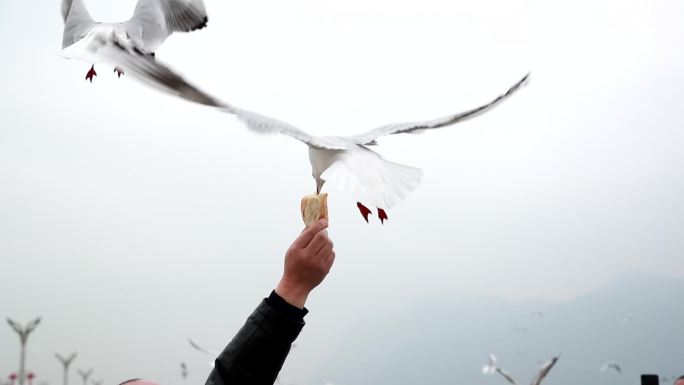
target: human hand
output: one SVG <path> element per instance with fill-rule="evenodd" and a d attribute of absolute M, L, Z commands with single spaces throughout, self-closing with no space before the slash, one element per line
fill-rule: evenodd
<path fill-rule="evenodd" d="M 277 294 L 290 304 L 299 308 L 303 308 L 310 292 L 322 282 L 332 267 L 335 257 L 332 241 L 328 238 L 327 229 L 328 225 L 327 220 L 322 219 L 312 224 L 302 232 L 286 252 L 283 275 L 275 290 Z"/>

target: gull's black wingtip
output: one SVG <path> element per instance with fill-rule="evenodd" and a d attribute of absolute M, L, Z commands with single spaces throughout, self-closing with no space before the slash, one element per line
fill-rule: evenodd
<path fill-rule="evenodd" d="M 531 75 L 531 71 L 530 71 L 521 79 L 520 84 L 527 84 L 530 80 Z"/>
<path fill-rule="evenodd" d="M 208 23 L 208 16 L 205 16 L 202 21 L 202 22 L 190 29 L 190 31 L 194 31 L 203 29 L 203 28 L 207 27 Z"/>

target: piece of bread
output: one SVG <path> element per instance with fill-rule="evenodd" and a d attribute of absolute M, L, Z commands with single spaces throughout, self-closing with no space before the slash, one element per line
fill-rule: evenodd
<path fill-rule="evenodd" d="M 306 226 L 309 227 L 313 223 L 320 219 L 328 219 L 327 199 L 328 195 L 327 193 L 313 194 L 302 197 L 301 206 L 302 217 Z"/>

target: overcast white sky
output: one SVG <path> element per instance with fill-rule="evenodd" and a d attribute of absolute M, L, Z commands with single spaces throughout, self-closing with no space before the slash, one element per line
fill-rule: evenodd
<path fill-rule="evenodd" d="M 444 289 L 458 289 L 513 299 L 540 298 L 565 299 L 587 292 L 625 271 L 638 270 L 684 277 L 684 212 L 683 143 L 684 56 L 682 47 L 684 3 L 678 0 L 651 1 L 623 0 L 555 2 L 512 0 L 451 1 L 441 0 L 290 0 L 205 0 L 211 17 L 207 30 L 171 37 L 156 54 L 202 87 L 234 104 L 283 119 L 316 134 L 352 134 L 391 122 L 431 118 L 473 107 L 502 92 L 527 71 L 533 72 L 531 85 L 495 111 L 468 123 L 426 135 L 385 138 L 378 150 L 387 159 L 424 168 L 423 186 L 389 213 L 390 224 L 364 223 L 351 198 L 331 192 L 331 233 L 338 255 L 333 273 L 311 299 L 308 330 L 334 330 L 342 326 L 316 323 L 317 314 L 358 314 L 387 301 L 407 301 Z M 188 350 L 184 340 L 189 334 L 213 347 L 221 347 L 278 280 L 283 253 L 300 229 L 299 199 L 315 190 L 305 146 L 286 137 L 257 137 L 226 115 L 162 95 L 127 78 L 117 79 L 109 66 L 99 64 L 93 85 L 83 80 L 89 65 L 60 58 L 62 25 L 58 1 L 1 0 L 0 5 L 0 85 L 0 315 L 26 321 L 39 314 L 46 319 L 32 340 L 31 367 L 54 385 L 61 373 L 52 352 L 81 352 L 77 367 L 92 367 L 108 385 L 128 377 L 145 377 L 174 384 L 181 359 L 199 365 L 203 358 Z M 135 0 L 91 1 L 85 1 L 94 18 L 104 21 L 124 20 L 131 16 Z M 331 337 L 300 348 L 312 355 L 311 365 L 291 368 L 292 375 L 304 382 L 334 344 Z M 0 327 L 0 379 L 15 366 L 16 338 L 7 327 Z M 192 380 L 199 383 L 207 372 L 205 367 L 194 369 Z"/>

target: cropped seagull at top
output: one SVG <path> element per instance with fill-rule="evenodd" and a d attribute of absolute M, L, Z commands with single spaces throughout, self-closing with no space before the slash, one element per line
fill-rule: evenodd
<path fill-rule="evenodd" d="M 378 216 L 382 223 L 388 219 L 385 209 L 391 208 L 415 189 L 421 183 L 422 173 L 420 169 L 384 160 L 380 155 L 371 149 L 381 136 L 408 133 L 418 133 L 459 123 L 487 112 L 518 91 L 528 80 L 529 74 L 525 75 L 504 93 L 487 103 L 473 109 L 427 121 L 400 123 L 383 126 L 359 135 L 349 136 L 315 136 L 287 123 L 228 104 L 206 93 L 190 83 L 166 65 L 145 55 L 137 46 L 135 40 L 125 39 L 114 33 L 98 33 L 91 39 L 87 48 L 89 54 L 107 63 L 123 68 L 134 77 L 152 87 L 193 102 L 218 108 L 224 112 L 234 115 L 255 132 L 263 134 L 284 134 L 300 141 L 308 146 L 312 175 L 316 183 L 316 192 L 320 193 L 325 183 L 329 183 L 347 193 L 357 201 L 357 206 L 366 221 L 372 212 L 366 205 L 377 208 Z"/>
<path fill-rule="evenodd" d="M 101 61 L 83 48 L 88 46 L 89 41 L 95 36 L 102 33 L 114 33 L 122 39 L 131 40 L 141 53 L 153 57 L 156 50 L 173 32 L 189 32 L 206 27 L 208 20 L 204 5 L 202 0 L 139 0 L 136 7 L 132 18 L 128 21 L 117 23 L 102 23 L 94 21 L 89 14 L 82 0 L 62 0 L 61 12 L 65 25 L 63 37 L 62 55 L 68 58 L 82 60 L 93 64 L 86 75 L 86 79 L 92 83 L 93 77 L 98 76 L 93 65 Z M 120 77 L 124 72 L 122 68 L 116 66 L 114 70 Z"/>

